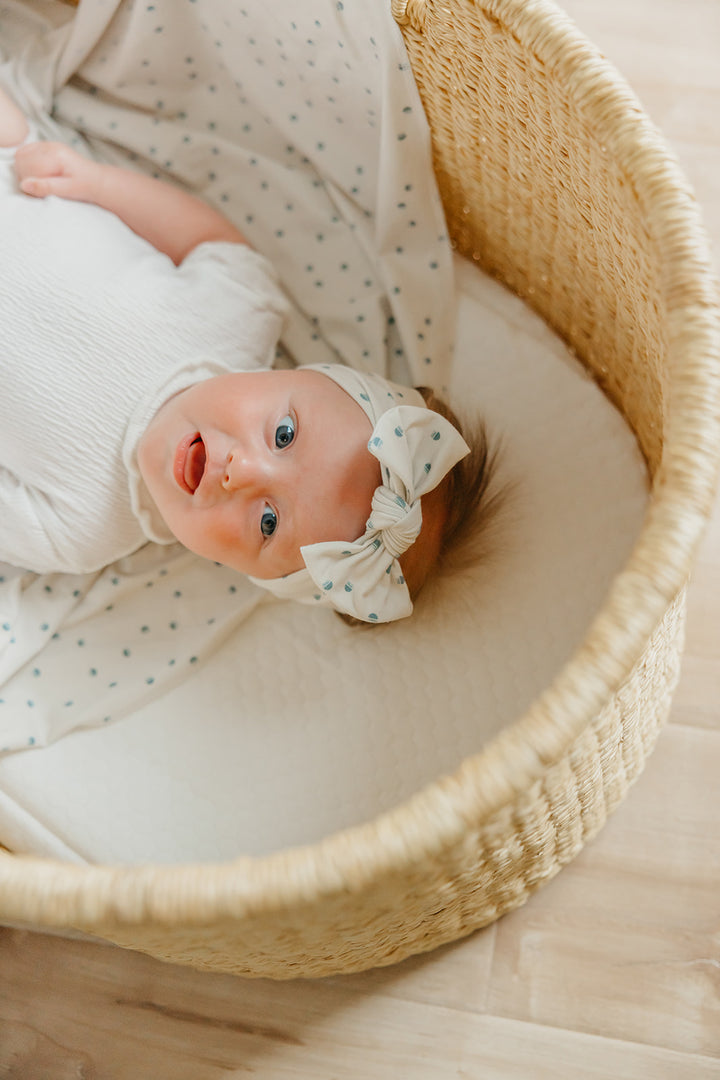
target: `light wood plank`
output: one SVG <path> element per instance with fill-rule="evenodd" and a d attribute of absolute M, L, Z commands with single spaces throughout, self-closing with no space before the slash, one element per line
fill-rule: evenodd
<path fill-rule="evenodd" d="M 413 957 L 392 967 L 365 972 L 360 975 L 330 977 L 324 980 L 327 984 L 357 991 L 361 986 L 363 993 L 371 992 L 375 994 L 480 1013 L 486 1013 L 497 929 L 496 923 L 463 940 L 436 950 L 432 953 Z"/>
<path fill-rule="evenodd" d="M 22 1016 L 5 991 L 0 992 L 0 1027 L 6 1071 L 0 1074 L 30 1080 L 101 1077 L 106 1080 L 216 1080 L 256 1074 L 266 1080 L 318 1080 L 331 1077 L 346 1080 L 392 1080 L 411 1076 L 416 1080 L 608 1080 L 665 1080 L 718 1078 L 720 1065 L 705 1056 L 684 1054 L 450 1009 L 389 998 L 324 983 L 284 984 L 253 982 L 171 968 L 135 954 L 114 952 L 115 968 L 107 966 L 107 948 L 4 931 L 3 972 L 31 1005 Z"/>
<path fill-rule="evenodd" d="M 664 734 L 639 783 L 595 843 L 524 909 L 498 924 L 489 1012 L 522 1020 L 720 1057 L 720 828 L 720 734 L 672 725 Z"/>
<path fill-rule="evenodd" d="M 720 700 L 720 664 L 716 658 L 694 655 L 688 651 L 684 657 L 681 678 L 675 696 L 673 718 L 677 723 L 688 724 L 720 732 L 720 711 L 718 707 Z M 716 624 L 720 626 L 720 616 Z"/>

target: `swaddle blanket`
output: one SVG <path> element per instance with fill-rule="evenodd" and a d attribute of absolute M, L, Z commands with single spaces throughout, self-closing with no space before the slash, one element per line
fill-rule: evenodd
<path fill-rule="evenodd" d="M 430 157 L 429 133 L 400 34 L 384 0 L 315 0 L 311 6 L 280 0 L 271 4 L 225 0 L 157 0 L 153 5 L 124 0 L 82 0 L 75 16 L 49 34 L 37 32 L 16 49 L 11 69 L 14 86 L 35 109 L 50 111 L 68 136 L 81 132 L 98 155 L 181 181 L 222 210 L 277 267 L 297 309 L 283 341 L 298 363 L 341 359 L 352 366 L 387 374 L 389 358 L 396 374 L 436 386 L 446 385 L 454 316 L 450 251 Z M 0 11 L 17 11 L 23 0 L 3 0 Z"/>
<path fill-rule="evenodd" d="M 82 0 L 77 11 L 52 2 L 0 0 L 0 76 L 44 136 L 82 142 L 96 156 L 182 182 L 219 208 L 276 264 L 293 307 L 281 348 L 286 362 L 342 361 L 405 381 L 447 384 L 454 324 L 452 260 L 431 166 L 428 129 L 398 31 L 384 2 L 317 0 L 308 6 L 280 0 L 271 5 L 230 0 L 156 0 L 152 5 L 124 0 Z M 263 599 L 247 580 L 177 549 L 149 547 L 95 575 L 43 577 L 0 566 L 0 751 L 45 745 L 75 727 L 107 724 L 182 681 Z"/>

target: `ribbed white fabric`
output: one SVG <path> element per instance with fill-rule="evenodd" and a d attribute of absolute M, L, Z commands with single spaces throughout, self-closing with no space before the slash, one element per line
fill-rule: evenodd
<path fill-rule="evenodd" d="M 0 383 L 3 397 L 0 436 L 0 559 L 38 572 L 91 572 L 138 548 L 149 539 L 170 542 L 174 539 L 143 496 L 139 473 L 129 476 L 122 454 L 132 466 L 132 449 L 146 422 L 167 397 L 201 378 L 228 370 L 249 370 L 271 366 L 286 307 L 269 261 L 243 244 L 202 244 L 178 268 L 112 215 L 94 206 L 55 199 L 35 200 L 16 191 L 10 151 L 0 159 L 0 327 Z"/>

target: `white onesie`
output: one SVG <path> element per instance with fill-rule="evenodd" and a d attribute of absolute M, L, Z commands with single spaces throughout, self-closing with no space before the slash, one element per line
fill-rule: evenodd
<path fill-rule="evenodd" d="M 271 367 L 287 306 L 273 269 L 266 259 L 242 243 L 203 243 L 179 267 L 102 208 L 55 198 L 35 199 L 18 192 L 12 167 L 13 151 L 0 150 L 0 527 L 0 559 L 36 572 L 91 572 L 137 549 L 148 540 L 168 543 L 174 539 L 154 509 L 133 461 L 137 442 L 151 416 L 168 397 L 202 378 L 227 370 L 249 370 Z"/>

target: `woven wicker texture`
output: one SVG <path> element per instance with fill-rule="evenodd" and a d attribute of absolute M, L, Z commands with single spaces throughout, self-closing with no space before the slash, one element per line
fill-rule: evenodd
<path fill-rule="evenodd" d="M 435 167 L 456 247 L 525 298 L 570 345 L 625 415 L 647 457 L 654 493 L 637 547 L 576 655 L 531 709 L 453 776 L 441 779 L 389 814 L 310 847 L 227 864 L 178 867 L 80 867 L 7 855 L 0 857 L 0 918 L 43 927 L 78 928 L 172 961 L 221 970 L 282 978 L 356 970 L 401 959 L 466 934 L 518 905 L 569 861 L 600 828 L 639 774 L 667 713 L 678 672 L 684 613 L 684 586 L 713 496 L 719 452 L 720 338 L 716 287 L 696 206 L 681 173 L 625 84 L 549 0 L 393 1 L 393 12 L 402 29 L 433 134 Z"/>

